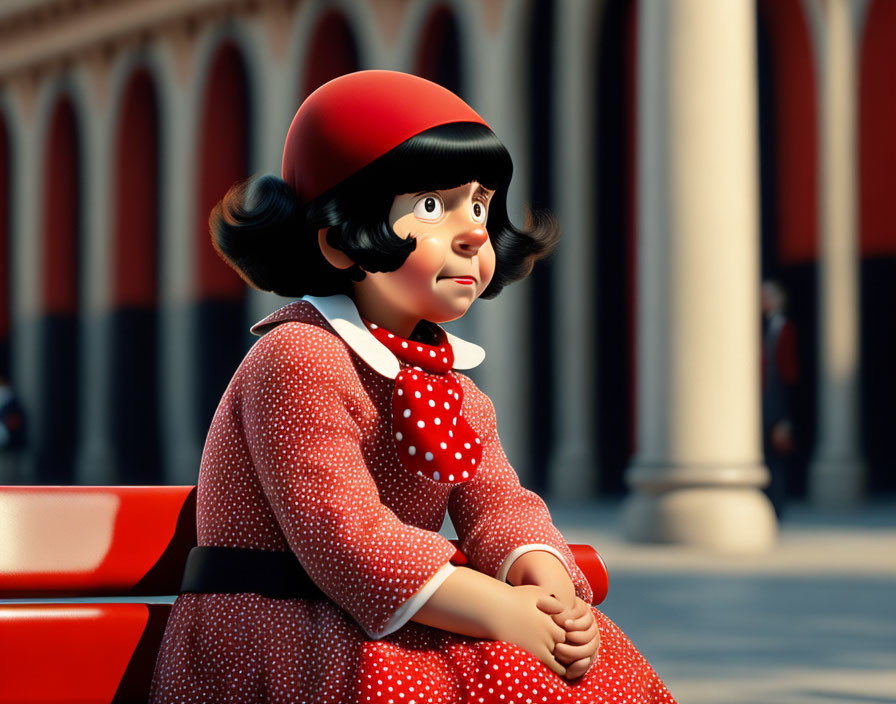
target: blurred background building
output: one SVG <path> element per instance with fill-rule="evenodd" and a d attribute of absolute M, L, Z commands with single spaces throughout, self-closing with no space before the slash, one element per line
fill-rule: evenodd
<path fill-rule="evenodd" d="M 530 208 L 552 210 L 566 233 L 558 254 L 493 302 L 480 302 L 457 327 L 489 351 L 478 380 L 495 401 L 505 448 L 526 484 L 559 499 L 617 496 L 631 488 L 629 518 L 642 526 L 727 491 L 741 497 L 715 504 L 736 519 L 768 521 L 759 488 L 766 481 L 760 423 L 762 369 L 760 282 L 773 277 L 788 291 L 799 375 L 792 403 L 795 451 L 787 484 L 789 496 L 854 507 L 873 495 L 896 493 L 896 315 L 896 227 L 893 223 L 892 166 L 896 161 L 896 2 L 881 0 L 3 0 L 0 11 L 0 369 L 21 399 L 27 426 L 27 447 L 5 481 L 35 483 L 193 483 L 207 426 L 229 378 L 250 344 L 249 325 L 286 301 L 251 290 L 218 259 L 208 240 L 207 215 L 229 186 L 255 172 L 278 172 L 287 125 L 304 96 L 326 80 L 356 69 L 387 68 L 417 73 L 455 90 L 488 120 L 514 156 L 516 170 L 509 200 L 520 223 Z M 655 499 L 691 493 L 682 506 L 657 508 Z M 670 532 L 662 525 L 629 533 L 649 538 Z"/>

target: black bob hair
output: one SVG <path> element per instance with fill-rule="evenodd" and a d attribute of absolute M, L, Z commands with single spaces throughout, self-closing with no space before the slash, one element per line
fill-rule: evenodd
<path fill-rule="evenodd" d="M 551 216 L 535 213 L 531 229 L 516 229 L 507 215 L 506 197 L 513 166 L 507 150 L 487 127 L 474 123 L 453 123 L 428 130 L 409 139 L 303 207 L 291 187 L 277 176 L 265 175 L 234 185 L 212 211 L 209 221 L 213 244 L 220 255 L 253 287 L 287 297 L 351 294 L 353 281 L 360 281 L 367 272 L 393 271 L 399 268 L 416 246 L 415 239 L 398 237 L 388 225 L 388 216 L 395 195 L 452 188 L 474 181 L 496 191 L 489 206 L 487 227 L 496 256 L 496 271 L 482 298 L 493 298 L 508 284 L 528 276 L 535 261 L 549 254 L 559 240 L 559 229 Z M 327 242 L 347 254 L 356 265 L 343 271 L 326 262 L 318 244 L 318 229 L 329 227 Z"/>

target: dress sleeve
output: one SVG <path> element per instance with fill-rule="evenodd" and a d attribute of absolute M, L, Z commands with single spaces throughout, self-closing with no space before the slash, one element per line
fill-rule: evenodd
<path fill-rule="evenodd" d="M 505 456 L 497 434 L 495 411 L 491 402 L 468 378 L 460 376 L 464 391 L 463 413 L 482 441 L 483 453 L 479 470 L 472 480 L 457 486 L 452 493 L 449 503 L 449 513 L 461 543 L 461 549 L 473 567 L 480 571 L 504 580 L 515 558 L 533 550 L 545 550 L 557 556 L 569 571 L 578 596 L 590 604 L 592 596 L 590 586 L 575 561 L 563 537 L 553 524 L 545 502 L 534 493 L 522 487 L 516 474 Z"/>
<path fill-rule="evenodd" d="M 455 552 L 451 543 L 437 533 L 405 524 L 380 501 L 378 490 L 368 470 L 362 449 L 377 421 L 360 410 L 367 399 L 344 345 L 328 331 L 302 323 L 285 323 L 265 335 L 252 351 L 242 383 L 240 410 L 249 451 L 265 495 L 290 546 L 309 576 L 333 601 L 349 613 L 373 639 L 390 634 L 406 623 L 453 569 L 448 562 Z"/>

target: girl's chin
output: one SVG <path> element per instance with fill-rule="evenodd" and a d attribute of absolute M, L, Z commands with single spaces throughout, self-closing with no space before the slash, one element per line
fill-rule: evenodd
<path fill-rule="evenodd" d="M 438 324 L 450 322 L 458 319 L 464 316 L 471 306 L 472 301 L 463 305 L 457 305 L 430 311 L 429 315 L 424 316 L 425 319 Z"/>

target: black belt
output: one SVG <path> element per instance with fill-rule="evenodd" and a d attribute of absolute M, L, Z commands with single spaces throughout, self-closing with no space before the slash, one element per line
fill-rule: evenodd
<path fill-rule="evenodd" d="M 255 593 L 265 597 L 281 599 L 327 599 L 326 595 L 315 585 L 293 553 L 237 548 L 204 546 L 192 548 L 187 559 L 180 593 Z"/>

